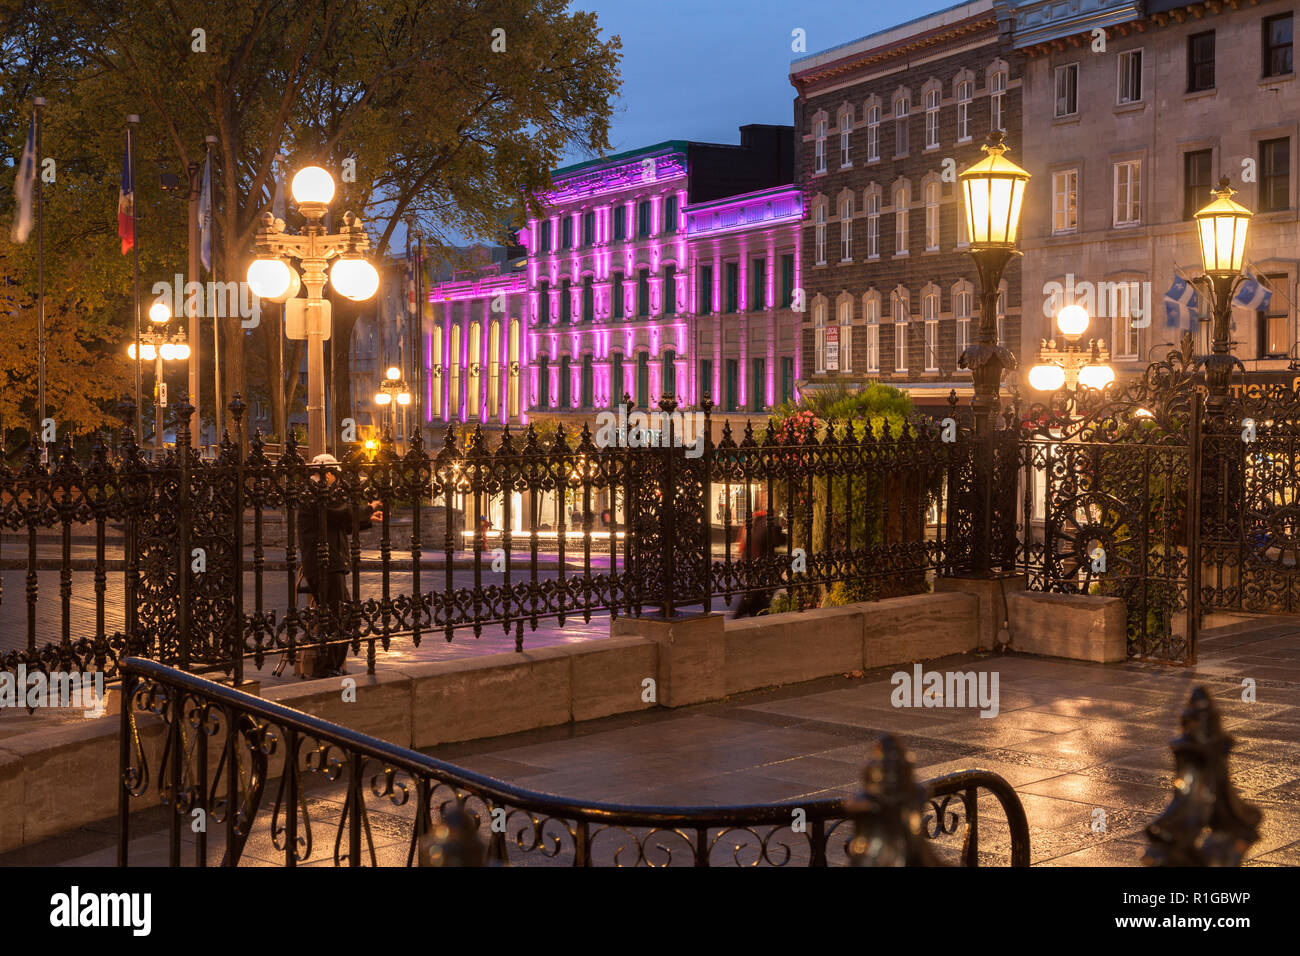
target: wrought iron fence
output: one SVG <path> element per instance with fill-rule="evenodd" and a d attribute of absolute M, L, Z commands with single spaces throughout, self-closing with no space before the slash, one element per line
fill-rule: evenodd
<path fill-rule="evenodd" d="M 131 863 L 132 801 L 156 789 L 167 817 L 168 862 L 171 866 L 281 862 L 285 867 L 326 860 L 338 866 L 516 864 L 570 866 L 722 866 L 934 865 L 943 857 L 970 867 L 996 859 L 1016 867 L 1029 865 L 1029 833 L 1024 810 L 1013 788 L 996 773 L 970 769 L 916 785 L 907 756 L 892 738 L 882 738 L 858 799 L 824 799 L 785 804 L 705 807 L 652 807 L 611 804 L 531 792 L 152 661 L 129 659 L 123 662 L 118 851 L 119 866 Z M 1006 829 L 1004 850 L 980 849 L 981 825 Z M 1002 819 L 981 820 L 980 802 L 998 802 Z"/>
<path fill-rule="evenodd" d="M 178 405 L 178 447 L 151 461 L 126 430 L 112 455 L 102 440 L 83 466 L 66 443 L 46 468 L 34 446 L 18 470 L 0 469 L 0 556 L 9 570 L 25 572 L 23 604 L 1 603 L 0 668 L 103 672 L 114 679 L 120 659 L 134 654 L 198 672 L 222 671 L 241 681 L 248 661 L 257 668 L 345 647 L 373 669 L 378 649 L 500 627 L 522 651 L 525 632 L 548 620 L 715 609 L 724 601 L 795 609 L 923 590 L 936 572 L 971 564 L 981 521 L 956 514 L 950 502 L 978 454 L 968 425 L 916 420 L 896 431 L 864 421 L 822 422 L 799 430 L 723 422 L 715 442 L 710 407 L 699 412 L 700 446 L 684 447 L 673 402 L 659 406 L 663 428 L 640 435 L 593 436 L 591 430 L 486 434 L 448 430 L 440 447 L 426 450 L 417 434 L 400 454 L 386 437 L 373 459 L 356 449 L 336 465 L 308 463 L 291 436 L 273 462 L 256 434 L 245 456 L 227 435 L 214 460 L 200 460 L 188 447 L 189 406 Z M 231 403 L 233 427 L 242 428 L 243 403 Z"/>

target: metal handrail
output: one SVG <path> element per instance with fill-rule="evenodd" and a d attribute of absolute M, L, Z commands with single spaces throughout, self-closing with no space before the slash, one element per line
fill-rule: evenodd
<path fill-rule="evenodd" d="M 542 821 L 572 821 L 575 845 L 593 826 L 658 830 L 696 833 L 696 865 L 708 865 L 709 830 L 749 830 L 755 827 L 788 828 L 799 815 L 810 825 L 811 865 L 826 865 L 824 841 L 838 825 L 848 830 L 860 813 L 846 797 L 752 805 L 667 807 L 585 801 L 528 790 L 151 660 L 130 657 L 122 662 L 121 759 L 119 783 L 119 865 L 128 865 L 130 799 L 143 795 L 148 779 L 137 712 L 150 709 L 136 698 L 143 682 L 181 692 L 164 696 L 155 712 L 167 724 L 167 743 L 157 780 L 165 804 L 171 804 L 171 865 L 180 866 L 180 831 L 194 810 L 218 806 L 223 763 L 218 765 L 211 786 L 182 786 L 196 763 L 202 780 L 208 780 L 207 744 L 214 710 L 227 718 L 226 726 L 252 731 L 275 728 L 288 740 L 314 740 L 320 754 L 339 747 L 348 766 L 348 801 L 335 843 L 336 863 L 346 822 L 351 830 L 348 865 L 360 865 L 360 827 L 365 815 L 362 776 L 366 759 L 383 763 L 384 770 L 371 776 L 372 781 L 398 770 L 411 776 L 424 801 L 436 786 L 451 788 L 457 808 L 476 798 L 490 811 L 503 808 L 528 814 L 540 839 Z M 948 804 L 954 795 L 962 799 L 965 830 L 962 864 L 978 866 L 978 790 L 990 792 L 1002 804 L 1011 836 L 1011 866 L 1029 865 L 1029 834 L 1023 807 L 1010 784 L 993 772 L 972 768 L 925 782 L 917 797 L 931 807 L 924 824 L 929 839 L 955 833 L 959 819 Z M 228 843 L 223 865 L 237 865 L 252 822 L 262 808 L 267 783 L 263 758 L 261 779 L 240 795 L 241 780 L 226 775 L 226 806 L 239 805 L 241 813 L 225 813 Z M 285 805 L 285 833 L 311 821 L 297 818 L 303 773 L 296 756 L 289 775 L 283 774 L 273 816 Z M 419 807 L 408 864 L 433 827 L 425 806 Z M 506 862 L 505 832 L 494 831 L 489 839 L 489 857 Z M 298 863 L 295 839 L 285 839 L 285 864 Z M 206 866 L 206 840 L 199 839 L 195 862 Z M 228 734 L 223 757 L 234 764 L 232 735 Z M 578 846 L 574 865 L 594 865 Z M 766 839 L 756 833 L 763 857 L 767 856 Z M 185 725 L 195 732 L 190 740 L 184 738 Z M 201 704 L 199 714 L 185 705 Z"/>

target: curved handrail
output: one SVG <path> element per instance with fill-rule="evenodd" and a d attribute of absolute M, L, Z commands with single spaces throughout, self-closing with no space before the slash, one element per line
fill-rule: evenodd
<path fill-rule="evenodd" d="M 789 827 L 800 813 L 822 839 L 828 831 L 825 822 L 851 820 L 850 800 L 843 797 L 749 805 L 668 807 L 588 801 L 533 791 L 345 727 L 304 712 L 147 659 L 129 657 L 123 661 L 122 748 L 119 862 L 124 862 L 129 793 L 125 783 L 128 759 L 144 757 L 138 747 L 131 749 L 137 734 L 132 711 L 135 689 L 141 678 L 173 688 L 238 716 L 294 732 L 299 739 L 306 738 L 384 763 L 421 781 L 450 787 L 484 801 L 489 807 L 500 806 L 544 817 L 571 820 L 578 826 L 634 827 L 655 830 L 693 830 L 703 835 L 714 828 Z M 949 774 L 925 783 L 925 793 L 943 822 L 947 799 L 959 794 L 964 803 L 966 835 L 962 853 L 963 865 L 978 865 L 977 793 L 981 788 L 993 794 L 1003 806 L 1012 834 L 1012 866 L 1028 866 L 1028 830 L 1024 812 L 1015 791 L 1004 779 L 991 771 L 972 769 Z M 814 864 L 825 864 L 825 846 L 813 848 Z M 247 816 L 256 816 L 264 792 L 259 791 Z M 930 837 L 956 831 L 941 825 Z M 179 770 L 172 768 L 173 779 L 179 779 Z"/>

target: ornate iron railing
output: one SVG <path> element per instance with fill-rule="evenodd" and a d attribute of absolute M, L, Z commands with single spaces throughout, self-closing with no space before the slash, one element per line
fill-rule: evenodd
<path fill-rule="evenodd" d="M 968 567 L 981 521 L 955 514 L 947 502 L 973 456 L 968 426 L 955 427 L 946 441 L 937 422 L 910 422 L 896 433 L 860 421 L 823 423 L 804 431 L 738 428 L 725 421 L 715 443 L 710 408 L 699 411 L 702 447 L 686 447 L 674 432 L 674 403 L 659 403 L 667 427 L 646 441 L 529 427 L 524 435 L 448 430 L 439 449 L 426 450 L 418 434 L 401 454 L 385 439 L 373 460 L 356 448 L 336 468 L 306 463 L 292 437 L 272 462 L 257 434 L 244 457 L 228 435 L 214 460 L 200 460 L 188 447 L 189 406 L 178 405 L 178 447 L 154 462 L 125 430 L 114 455 L 101 441 L 84 467 L 66 443 L 47 468 L 34 445 L 17 471 L 0 467 L 0 557 L 9 569 L 25 571 L 23 616 L 0 603 L 0 669 L 117 672 L 118 660 L 135 654 L 197 672 L 221 671 L 242 681 L 246 662 L 297 661 L 305 648 L 346 645 L 373 670 L 377 651 L 400 639 L 411 643 L 499 626 L 522 651 L 525 632 L 545 621 L 708 608 L 747 598 L 759 610 L 780 590 L 780 605 L 796 608 L 918 591 L 946 567 Z M 343 571 L 337 593 L 314 603 L 300 573 L 313 562 Z M 235 399 L 230 420 L 239 433 L 244 406 Z M 370 502 L 379 502 L 382 518 L 367 530 Z M 331 553 L 330 527 L 349 532 Z M 308 531 L 314 553 L 302 552 Z"/>
<path fill-rule="evenodd" d="M 167 817 L 166 839 L 169 865 L 299 864 L 327 859 L 337 865 L 535 864 L 572 866 L 761 865 L 792 866 L 933 864 L 942 855 L 972 867 L 996 858 L 1015 866 L 1029 865 L 1029 835 L 1024 810 L 1013 788 L 997 774 L 972 769 L 915 785 L 907 757 L 892 738 L 883 738 L 865 775 L 864 792 L 858 800 L 828 799 L 767 805 L 700 807 L 628 806 L 528 791 L 149 660 L 123 661 L 118 863 L 131 863 L 132 803 L 157 791 Z M 997 849 L 981 848 L 981 824 L 1005 829 Z M 1001 821 L 981 821 L 980 798 L 991 795 L 1002 811 Z"/>

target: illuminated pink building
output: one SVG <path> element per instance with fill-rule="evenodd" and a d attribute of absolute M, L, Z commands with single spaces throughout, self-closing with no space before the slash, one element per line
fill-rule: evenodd
<path fill-rule="evenodd" d="M 793 133 L 789 126 L 745 126 L 739 146 L 673 141 L 555 170 L 545 218 L 531 220 L 519 236 L 527 252 L 526 403 L 532 412 L 584 418 L 629 396 L 638 407 L 647 407 L 667 394 L 692 407 L 707 393 L 723 411 L 763 410 L 793 394 L 798 357 L 796 298 L 801 197 L 792 184 Z"/>

